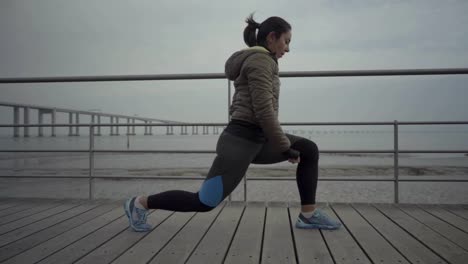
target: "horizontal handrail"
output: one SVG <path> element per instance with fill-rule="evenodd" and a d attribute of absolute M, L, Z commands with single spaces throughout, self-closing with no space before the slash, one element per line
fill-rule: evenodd
<path fill-rule="evenodd" d="M 94 149 L 93 152 L 98 153 L 144 153 L 167 154 L 210 154 L 217 152 L 214 150 L 118 150 L 104 150 Z M 55 150 L 51 149 L 43 150 L 45 149 L 0 149 L 0 153 L 5 153 L 9 152 L 16 153 L 25 153 L 29 152 L 34 153 L 34 152 L 43 153 L 49 152 L 68 153 L 89 153 L 89 150 L 81 149 L 59 149 Z M 356 153 L 373 154 L 391 154 L 395 152 L 394 150 L 320 150 L 320 153 L 340 153 L 342 154 L 347 153 L 352 154 Z M 468 153 L 468 149 L 466 150 L 399 150 L 399 153 L 414 154 L 419 153 L 423 154 L 424 153 L 428 154 L 431 153 Z"/>
<path fill-rule="evenodd" d="M 201 73 L 199 74 L 168 74 L 146 75 L 121 75 L 99 76 L 76 76 L 54 77 L 11 78 L 0 78 L 0 83 L 43 83 L 66 82 L 86 82 L 131 81 L 143 81 L 166 80 L 186 80 L 209 79 L 226 79 L 225 73 Z M 419 75 L 443 75 L 464 74 L 468 74 L 468 68 L 434 68 L 430 69 L 390 69 L 368 70 L 352 70 L 330 71 L 298 71 L 280 72 L 280 77 L 342 77 L 365 76 L 384 76 Z"/>
<path fill-rule="evenodd" d="M 140 180 L 204 180 L 206 177 L 198 176 L 93 176 L 94 179 L 106 179 L 111 180 L 115 179 Z M 325 181 L 336 182 L 340 181 L 361 182 L 395 182 L 394 178 L 389 177 L 383 178 L 370 177 L 362 178 L 358 178 L 352 176 L 348 177 L 319 177 L 319 181 Z M 48 176 L 40 175 L 36 176 L 24 175 L 19 175 L 17 176 L 0 176 L 0 178 L 12 179 L 16 178 L 39 179 L 88 179 L 88 176 L 75 176 L 71 175 L 63 176 Z M 420 176 L 411 176 L 415 179 L 403 178 L 398 179 L 401 182 L 468 182 L 468 178 L 464 179 L 458 178 L 453 179 L 451 178 L 436 179 L 424 178 L 422 180 Z M 251 181 L 291 181 L 296 180 L 296 177 L 285 177 L 280 176 L 276 177 L 246 177 L 246 180 Z"/>
<path fill-rule="evenodd" d="M 159 123 L 150 123 L 146 124 L 142 123 L 99 123 L 65 124 L 66 123 L 58 124 L 0 124 L 0 128 L 3 127 L 92 127 L 90 126 L 97 127 L 124 127 L 128 126 L 147 127 L 152 126 L 152 127 L 195 126 L 227 126 L 228 123 L 202 123 L 167 123 L 163 124 Z M 384 122 L 284 122 L 279 124 L 282 126 L 370 126 L 368 125 L 377 126 L 385 126 L 394 125 L 394 121 L 388 121 Z M 398 125 L 457 125 L 457 124 L 461 125 L 468 124 L 468 121 L 410 121 L 404 122 L 398 122 Z"/>
<path fill-rule="evenodd" d="M 115 175 L 109 176 L 104 175 L 102 176 L 93 176 L 93 178 L 98 179 L 132 179 L 136 180 L 143 179 L 174 180 L 203 180 L 206 178 L 203 176 L 119 176 Z M 385 181 L 392 182 L 395 180 L 391 176 L 381 177 L 370 176 L 362 178 L 354 176 L 344 177 L 326 176 L 324 177 L 319 177 L 319 180 L 324 181 Z M 453 181 L 464 182 L 468 182 L 468 178 L 458 178 L 440 179 L 430 178 L 430 176 L 405 176 L 411 178 L 401 178 L 400 177 L 401 181 L 414 182 L 418 181 L 445 182 L 448 180 Z M 17 176 L 0 176 L 0 178 L 48 178 L 46 179 L 55 178 L 59 178 L 88 179 L 88 176 L 68 175 L 58 175 L 54 176 L 40 175 L 35 176 L 31 175 L 19 175 Z M 269 180 L 286 181 L 296 180 L 296 177 L 284 176 L 279 176 L 275 177 L 269 176 L 262 177 L 256 176 L 247 176 L 246 179 L 253 181 L 267 181 Z M 412 177 L 417 178 L 419 179 L 412 179 Z"/>

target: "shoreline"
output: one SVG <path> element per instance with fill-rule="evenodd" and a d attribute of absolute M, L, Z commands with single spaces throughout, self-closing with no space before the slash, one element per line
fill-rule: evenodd
<path fill-rule="evenodd" d="M 94 172 L 94 176 L 124 176 L 133 177 L 143 176 L 147 177 L 156 176 L 205 177 L 209 170 L 209 167 L 189 167 L 187 168 L 155 168 L 133 169 L 117 168 L 95 168 Z M 321 166 L 319 169 L 319 177 L 345 177 L 368 176 L 383 177 L 394 176 L 394 170 L 393 166 Z M 468 177 L 468 167 L 450 166 L 399 166 L 399 175 L 404 176 L 463 176 Z M 78 176 L 89 177 L 89 169 L 79 168 L 34 169 L 25 169 L 1 168 L 0 175 L 7 176 Z M 296 176 L 296 166 L 290 166 L 286 167 L 270 167 L 266 168 L 256 167 L 250 167 L 246 172 L 247 177 L 285 177 Z"/>
<path fill-rule="evenodd" d="M 67 153 L 60 152 L 62 150 L 57 150 L 58 152 L 8 152 L 0 153 L 0 161 L 5 160 L 10 160 L 30 158 L 47 158 L 58 157 L 62 158 L 67 156 L 74 157 L 81 156 L 85 157 L 89 157 L 89 153 L 75 152 L 65 152 Z M 321 157 L 357 157 L 382 158 L 393 158 L 395 154 L 391 153 L 351 153 L 320 153 Z M 163 155 L 199 155 L 208 154 L 215 155 L 214 151 L 213 149 L 213 153 L 142 153 L 99 153 L 100 156 L 115 156 L 130 155 L 134 156 Z M 468 153 L 400 153 L 397 155 L 401 158 L 405 158 L 420 157 L 424 155 L 436 155 L 445 156 L 449 155 L 452 157 L 468 157 Z M 186 151 L 188 150 L 171 149 L 171 151 Z M 83 151 L 87 151 L 87 149 L 82 149 Z M 23 150 L 28 151 L 28 148 Z M 333 151 L 332 149 L 327 151 Z M 20 151 L 23 149 L 18 149 Z"/>

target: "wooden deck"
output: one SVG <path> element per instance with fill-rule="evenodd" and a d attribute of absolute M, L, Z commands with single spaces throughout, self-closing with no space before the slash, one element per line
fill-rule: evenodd
<path fill-rule="evenodd" d="M 345 226 L 337 231 L 300 230 L 293 227 L 300 207 L 280 204 L 249 203 L 225 203 L 209 213 L 177 213 L 165 211 L 153 211 L 147 219 L 155 228 L 149 233 L 138 233 L 130 230 L 122 206 L 122 202 L 107 201 L 45 200 L 5 200 L 0 200 L 0 263 L 126 263 L 329 263 L 468 263 L 468 207 L 460 205 L 405 205 L 383 204 L 332 204 L 324 207 L 328 214 L 340 220 Z"/>

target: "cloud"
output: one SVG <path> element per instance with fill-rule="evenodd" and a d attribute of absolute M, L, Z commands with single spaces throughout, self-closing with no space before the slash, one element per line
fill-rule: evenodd
<path fill-rule="evenodd" d="M 293 25 L 291 52 L 280 61 L 280 70 L 286 71 L 411 68 L 468 67 L 468 35 L 465 26 L 468 22 L 468 2 L 424 0 L 406 1 L 324 1 L 299 0 L 295 1 L 206 1 L 200 2 L 156 1 L 72 1 L 46 0 L 39 2 L 28 0 L 0 2 L 0 33 L 2 37 L 0 44 L 0 77 L 139 74 L 223 72 L 225 59 L 233 52 L 245 47 L 242 37 L 245 17 L 254 10 L 256 20 L 261 21 L 272 15 L 282 16 Z M 142 82 L 79 84 L 54 84 L 0 85 L 2 100 L 79 108 L 100 108 L 145 116 L 182 120 L 225 120 L 226 82 L 222 80 L 199 81 Z M 434 116 L 443 119 L 454 117 L 468 119 L 459 101 L 467 93 L 453 88 L 444 96 L 433 89 L 427 95 L 427 101 L 434 102 L 441 98 L 448 107 L 436 107 L 425 109 L 408 107 L 414 91 L 426 86 L 427 82 L 401 83 L 406 87 L 412 87 L 409 93 L 386 78 L 365 78 L 366 82 L 340 78 L 314 79 L 283 80 L 281 116 L 287 120 L 343 120 L 391 118 L 424 118 Z M 392 105 L 379 104 L 379 94 L 393 97 Z M 460 87 L 460 83 L 446 82 L 440 86 Z M 303 85 L 319 86 L 309 91 L 303 89 Z M 380 105 L 386 105 L 383 111 L 370 111 Z M 112 100 L 96 100 L 113 94 Z M 380 88 L 362 89 L 363 84 Z M 354 106 L 353 114 L 346 110 Z M 303 114 L 297 114 L 298 106 Z"/>

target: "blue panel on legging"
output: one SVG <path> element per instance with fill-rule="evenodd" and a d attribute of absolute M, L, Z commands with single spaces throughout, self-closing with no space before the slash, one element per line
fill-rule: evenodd
<path fill-rule="evenodd" d="M 203 183 L 199 192 L 199 198 L 202 203 L 206 205 L 211 207 L 215 207 L 222 201 L 223 197 L 223 189 L 222 176 L 216 176 L 207 180 Z"/>

